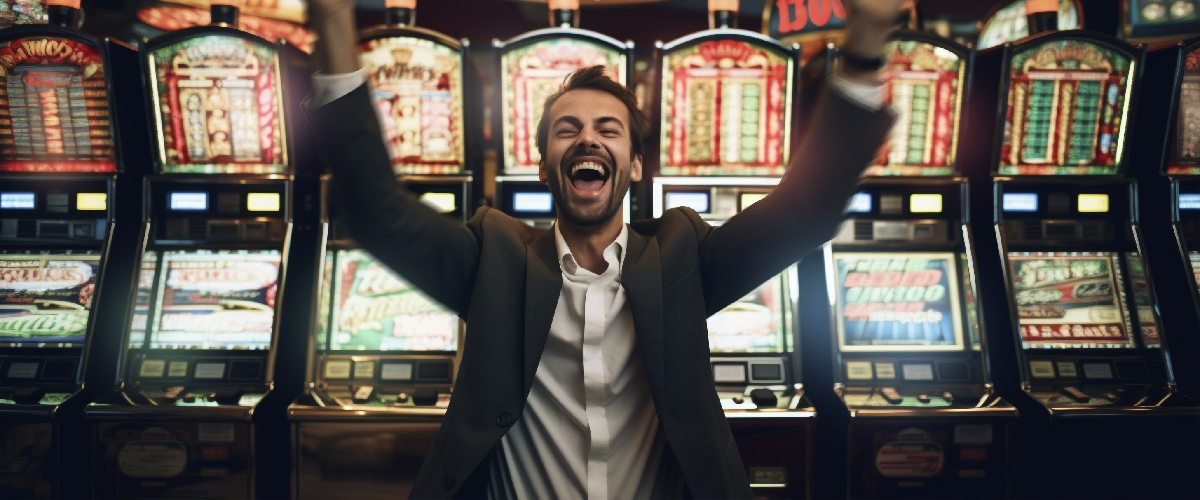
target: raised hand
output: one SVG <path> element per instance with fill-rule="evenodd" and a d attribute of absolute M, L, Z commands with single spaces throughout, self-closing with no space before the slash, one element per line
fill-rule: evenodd
<path fill-rule="evenodd" d="M 842 46 L 842 50 L 863 58 L 874 58 L 882 56 L 888 38 L 893 29 L 904 0 L 844 0 L 847 11 L 846 34 Z M 844 77 L 866 83 L 878 83 L 878 75 L 874 72 L 842 67 L 838 72 Z"/>
<path fill-rule="evenodd" d="M 308 17 L 311 25 L 318 37 L 314 50 L 313 62 L 315 66 L 314 70 L 329 74 L 348 73 L 356 71 L 360 66 L 357 50 L 357 33 L 355 22 L 353 0 L 309 0 L 308 5 Z"/>

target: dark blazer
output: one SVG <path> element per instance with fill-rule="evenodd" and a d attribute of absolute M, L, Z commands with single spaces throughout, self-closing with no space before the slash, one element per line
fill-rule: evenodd
<path fill-rule="evenodd" d="M 467 321 L 465 344 L 451 404 L 414 487 L 413 497 L 483 496 L 488 467 L 500 439 L 522 413 L 547 337 L 560 292 L 561 276 L 552 232 L 528 226 L 493 208 L 480 208 L 464 226 L 432 211 L 396 185 L 368 91 L 363 86 L 333 102 L 308 111 L 334 175 L 346 226 L 357 242 L 394 270 Z M 688 489 L 698 497 L 750 498 L 748 478 L 715 392 L 710 365 L 706 318 L 721 310 L 832 237 L 862 169 L 868 164 L 892 123 L 889 111 L 870 111 L 828 91 L 821 98 L 805 140 L 795 153 L 788 173 L 772 193 L 715 229 L 689 209 L 669 209 L 660 218 L 631 223 L 622 276 L 661 429 Z"/>

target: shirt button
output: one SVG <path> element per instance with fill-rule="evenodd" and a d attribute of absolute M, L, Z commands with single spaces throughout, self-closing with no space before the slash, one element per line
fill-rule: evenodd
<path fill-rule="evenodd" d="M 453 474 L 446 473 L 443 477 L 443 485 L 444 489 L 449 490 L 453 488 L 455 484 L 456 480 Z"/>
<path fill-rule="evenodd" d="M 508 427 L 514 423 L 514 419 L 511 413 L 507 412 L 502 412 L 504 413 L 499 414 L 496 420 L 497 425 L 501 427 Z"/>

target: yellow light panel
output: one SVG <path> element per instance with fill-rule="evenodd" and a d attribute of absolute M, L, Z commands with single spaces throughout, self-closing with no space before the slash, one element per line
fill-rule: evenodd
<path fill-rule="evenodd" d="M 276 212 L 280 211 L 281 203 L 281 198 L 279 193 L 248 193 L 246 200 L 247 210 L 251 212 Z"/>
<path fill-rule="evenodd" d="M 767 193 L 742 193 L 740 196 L 740 209 L 743 210 L 747 209 L 747 208 L 766 197 Z"/>
<path fill-rule="evenodd" d="M 81 192 L 76 194 L 76 209 L 82 211 L 103 211 L 107 210 L 107 193 L 99 192 Z"/>
<path fill-rule="evenodd" d="M 456 206 L 456 197 L 454 193 L 440 192 L 427 192 L 421 194 L 419 199 L 424 203 L 440 213 L 449 213 L 454 211 Z"/>
<path fill-rule="evenodd" d="M 1078 211 L 1082 213 L 1107 213 L 1109 210 L 1109 194 L 1079 194 L 1077 200 Z"/>
<path fill-rule="evenodd" d="M 910 197 L 910 213 L 941 213 L 943 209 L 943 198 L 941 194 L 912 194 Z"/>

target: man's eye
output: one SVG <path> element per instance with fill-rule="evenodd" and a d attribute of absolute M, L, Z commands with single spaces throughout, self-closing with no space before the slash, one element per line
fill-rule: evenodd
<path fill-rule="evenodd" d="M 564 128 L 556 131 L 555 134 L 558 136 L 568 136 L 576 134 L 577 130 L 573 128 Z"/>
<path fill-rule="evenodd" d="M 620 131 L 616 129 L 602 129 L 600 134 L 610 137 L 616 137 L 620 135 Z"/>

